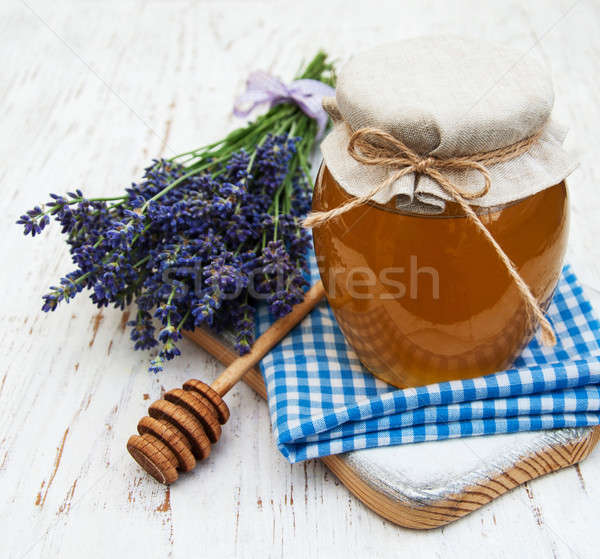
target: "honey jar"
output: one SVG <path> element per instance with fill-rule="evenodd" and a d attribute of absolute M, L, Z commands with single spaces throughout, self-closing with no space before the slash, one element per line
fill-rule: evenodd
<path fill-rule="evenodd" d="M 562 146 L 565 131 L 552 121 L 553 89 L 546 71 L 537 61 L 501 46 L 455 37 L 427 37 L 384 45 L 355 56 L 341 70 L 335 98 L 323 102 L 335 123 L 322 146 L 324 161 L 316 180 L 312 213 L 307 222 L 313 229 L 314 247 L 328 301 L 344 335 L 365 367 L 378 378 L 401 388 L 461 378 L 471 378 L 508 368 L 542 323 L 548 344 L 554 334 L 544 315 L 560 276 L 567 244 L 569 216 L 566 178 L 575 165 Z"/>

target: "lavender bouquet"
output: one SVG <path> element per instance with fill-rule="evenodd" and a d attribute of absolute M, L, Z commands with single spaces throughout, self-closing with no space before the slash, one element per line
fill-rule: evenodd
<path fill-rule="evenodd" d="M 333 67 L 321 51 L 307 66 L 298 79 L 287 86 L 276 78 L 262 73 L 251 74 L 246 93 L 237 101 L 236 114 L 245 115 L 255 106 L 268 101 L 272 106 L 265 114 L 214 143 L 167 159 L 155 160 L 146 169 L 141 182 L 132 184 L 122 195 L 103 198 L 86 198 L 80 189 L 62 196 L 50 194 L 50 201 L 27 212 L 17 221 L 28 235 L 37 236 L 53 219 L 61 225 L 75 267 L 43 296 L 43 311 L 53 311 L 85 289 L 98 307 L 113 306 L 123 309 L 132 303 L 137 307 L 135 318 L 129 324 L 135 349 L 150 349 L 160 344 L 160 349 L 149 370 L 160 371 L 165 363 L 181 353 L 177 346 L 182 331 L 201 326 L 233 332 L 238 353 L 248 353 L 254 339 L 255 301 L 265 299 L 274 317 L 285 316 L 303 297 L 310 234 L 300 225 L 310 206 L 312 189 L 309 157 L 328 120 L 319 105 L 323 95 L 332 95 Z M 240 106 L 244 103 L 251 105 L 246 111 Z"/>

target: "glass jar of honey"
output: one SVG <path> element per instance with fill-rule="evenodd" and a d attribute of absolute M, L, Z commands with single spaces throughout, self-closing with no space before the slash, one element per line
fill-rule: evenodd
<path fill-rule="evenodd" d="M 401 388 L 492 373 L 507 368 L 536 333 L 526 294 L 544 311 L 549 304 L 558 281 L 567 244 L 569 218 L 567 189 L 564 180 L 574 165 L 562 148 L 563 133 L 548 122 L 553 99 L 545 73 L 533 60 L 509 76 L 502 75 L 504 65 L 516 64 L 509 50 L 454 38 L 426 38 L 386 45 L 353 58 L 341 71 L 335 99 L 324 104 L 335 121 L 333 130 L 323 144 L 324 161 L 316 181 L 312 211 L 329 217 L 313 228 L 314 247 L 327 298 L 343 334 L 365 367 L 378 378 Z M 351 146 L 357 130 L 375 129 L 375 139 L 356 150 Z M 509 81 L 479 100 L 489 81 L 489 71 Z M 436 54 L 424 64 L 423 52 Z M 528 85 L 523 86 L 521 72 L 529 76 Z M 391 141 L 389 149 L 377 142 Z M 489 188 L 480 189 L 485 178 Z"/>
<path fill-rule="evenodd" d="M 393 205 L 372 203 L 349 211 L 339 218 L 316 229 L 313 234 L 318 264 L 330 306 L 343 333 L 365 367 L 382 380 L 400 387 L 415 386 L 453 379 L 475 377 L 507 368 L 533 334 L 518 290 L 491 246 L 475 230 L 456 204 L 448 203 L 443 213 L 433 216 L 425 216 L 396 209 Z M 566 186 L 563 182 L 525 199 L 498 209 L 487 209 L 479 213 L 480 218 L 515 264 L 521 276 L 544 307 L 550 300 L 560 274 L 568 236 L 568 210 Z M 313 210 L 322 211 L 337 207 L 350 198 L 323 165 L 320 171 L 313 200 Z"/>

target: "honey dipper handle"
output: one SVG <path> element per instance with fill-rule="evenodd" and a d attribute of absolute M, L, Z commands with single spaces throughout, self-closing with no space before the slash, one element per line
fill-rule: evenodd
<path fill-rule="evenodd" d="M 238 358 L 211 384 L 212 388 L 222 396 L 226 394 L 243 376 L 250 369 L 255 365 L 290 331 L 313 309 L 325 295 L 324 286 L 319 279 L 306 294 L 303 301 L 294 306 L 291 312 L 278 320 L 264 333 L 256 339 L 250 352 Z"/>

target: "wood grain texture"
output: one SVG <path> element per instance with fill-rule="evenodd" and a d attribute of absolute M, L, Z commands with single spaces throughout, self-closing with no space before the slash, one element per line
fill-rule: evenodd
<path fill-rule="evenodd" d="M 569 258 L 594 305 L 600 310 L 600 205 L 597 154 L 600 143 L 600 5 L 594 1 L 539 0 L 528 2 L 430 1 L 314 2 L 98 2 L 11 0 L 0 3 L 0 41 L 3 65 L 0 81 L 0 185 L 0 246 L 3 257 L 0 345 L 3 357 L 0 373 L 0 515 L 3 557 L 106 557 L 197 556 L 200 548 L 206 556 L 239 557 L 386 557 L 391 556 L 488 557 L 597 557 L 597 506 L 600 501 L 600 452 L 595 452 L 579 466 L 528 483 L 449 527 L 423 532 L 404 530 L 368 511 L 318 460 L 290 466 L 274 447 L 265 403 L 246 386 L 238 385 L 226 396 L 232 415 L 216 452 L 169 490 L 140 474 L 123 447 L 150 402 L 160 397 L 165 390 L 195 376 L 211 382 L 223 368 L 215 359 L 186 340 L 182 356 L 158 377 L 147 373 L 148 355 L 132 352 L 124 315 L 113 309 L 98 310 L 83 297 L 49 316 L 40 312 L 40 295 L 72 266 L 56 228 L 39 240 L 24 239 L 13 223 L 19 214 L 47 196 L 81 186 L 88 195 L 114 194 L 138 178 L 151 157 L 184 151 L 215 139 L 236 125 L 230 108 L 249 71 L 260 67 L 287 78 L 320 45 L 341 59 L 358 49 L 388 40 L 428 33 L 464 33 L 508 42 L 524 51 L 531 50 L 551 67 L 555 83 L 557 116 L 572 128 L 567 144 L 581 151 L 580 168 L 569 178 L 572 215 Z"/>

